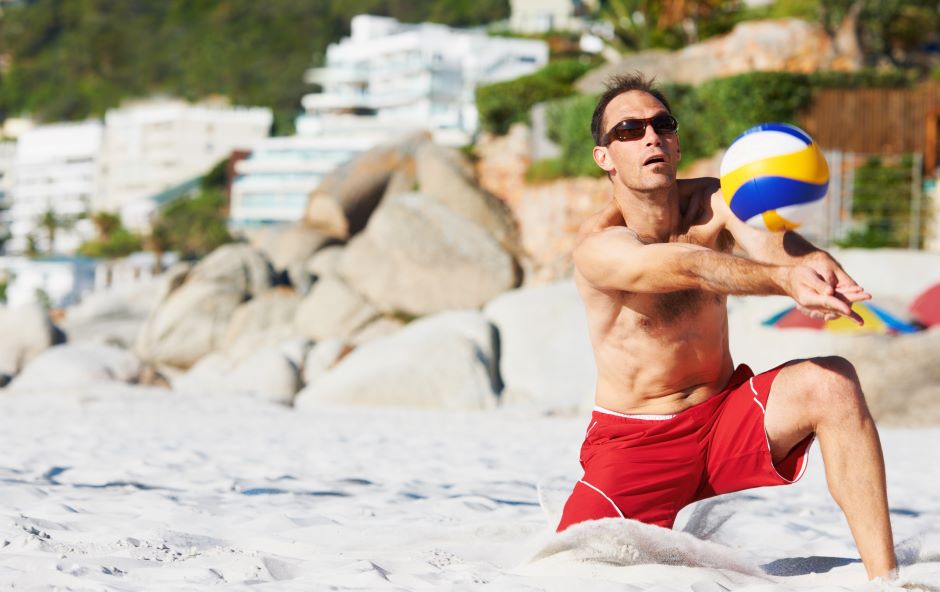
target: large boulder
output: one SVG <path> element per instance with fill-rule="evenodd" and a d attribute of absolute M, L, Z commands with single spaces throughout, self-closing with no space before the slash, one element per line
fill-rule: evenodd
<path fill-rule="evenodd" d="M 314 253 L 327 244 L 331 239 L 301 222 L 285 226 L 273 227 L 264 229 L 255 236 L 254 242 L 259 250 L 266 256 L 276 270 L 289 270 L 292 266 L 306 262 Z"/>
<path fill-rule="evenodd" d="M 143 359 L 151 363 L 188 368 L 204 355 L 218 348 L 223 343 L 231 315 L 247 298 L 243 291 L 213 282 L 187 282 L 184 286 L 173 292 L 170 297 L 157 308 L 142 329 L 136 345 L 136 351 Z"/>
<path fill-rule="evenodd" d="M 297 307 L 294 323 L 299 333 L 315 341 L 335 337 L 348 337 L 368 322 L 379 316 L 377 310 L 369 302 L 340 279 L 332 276 L 326 276 L 317 281 L 311 291 Z"/>
<path fill-rule="evenodd" d="M 226 355 L 234 360 L 242 360 L 261 349 L 278 344 L 292 337 L 299 336 L 300 332 L 294 324 L 294 318 L 302 298 L 290 288 L 276 287 L 240 305 L 233 312 L 221 345 Z"/>
<path fill-rule="evenodd" d="M 415 148 L 429 136 L 423 133 L 407 137 L 400 142 L 378 146 L 336 169 L 324 178 L 309 197 L 304 220 L 310 227 L 330 237 L 345 240 L 363 228 L 382 197 L 393 175 L 414 153 Z"/>
<path fill-rule="evenodd" d="M 519 284 L 520 273 L 515 260 L 490 233 L 477 224 L 462 217 L 436 199 L 417 193 L 405 193 L 390 198 L 378 208 L 365 231 L 353 239 L 344 250 L 339 269 L 341 275 L 353 289 L 362 294 L 383 312 L 420 316 L 451 309 L 476 308 L 495 296 Z"/>
<path fill-rule="evenodd" d="M 5 382 L 18 373 L 38 355 L 49 348 L 65 340 L 64 334 L 52 322 L 47 311 L 39 303 L 11 308 L 0 307 L 0 335 L 4 335 L 0 342 L 0 382 Z"/>
<path fill-rule="evenodd" d="M 230 244 L 221 247 L 202 260 L 188 275 L 182 286 L 170 292 L 153 312 L 140 332 L 135 348 L 140 357 L 149 363 L 189 368 L 202 356 L 223 344 L 232 314 L 243 302 L 270 289 L 274 279 L 273 269 L 264 256 L 250 246 L 242 244 Z"/>
<path fill-rule="evenodd" d="M 474 222 L 486 230 L 509 251 L 515 254 L 519 254 L 519 237 L 518 228 L 508 206 L 496 197 L 480 187 L 476 181 L 472 165 L 466 157 L 454 149 L 437 145 L 427 141 L 418 148 L 415 158 L 418 188 L 421 193 L 434 198 L 446 205 L 463 218 Z"/>
<path fill-rule="evenodd" d="M 186 373 L 174 378 L 172 382 L 173 390 L 184 394 L 197 395 L 220 392 L 254 397 L 281 404 L 290 405 L 295 395 L 302 387 L 300 362 L 307 354 L 309 342 L 297 343 L 295 339 L 257 350 L 242 360 L 236 360 L 220 352 L 213 352 L 203 357 Z"/>
<path fill-rule="evenodd" d="M 496 346 L 494 329 L 478 311 L 453 311 L 417 320 L 392 335 L 372 341 L 349 353 L 331 370 L 319 377 L 298 394 L 295 404 L 298 408 L 312 409 L 333 405 L 393 406 L 469 410 L 489 409 L 495 406 L 500 385 L 496 369 Z"/>
<path fill-rule="evenodd" d="M 25 391 L 72 390 L 102 382 L 114 381 L 128 383 L 137 381 L 141 371 L 141 363 L 133 354 L 124 349 L 103 344 L 89 343 L 63 344 L 46 350 L 34 359 L 10 385 L 10 390 Z"/>
<path fill-rule="evenodd" d="M 594 395 L 596 372 L 583 306 L 573 282 L 569 280 L 545 286 L 511 291 L 494 299 L 484 308 L 484 314 L 498 328 L 500 348 L 499 368 L 504 384 L 503 400 L 505 405 L 527 405 L 546 412 L 568 412 L 580 410 L 590 405 Z"/>
<path fill-rule="evenodd" d="M 221 246 L 198 263 L 187 278 L 186 283 L 213 283 L 222 285 L 227 289 L 233 289 L 251 297 L 267 290 L 272 286 L 274 279 L 274 272 L 271 265 L 262 253 L 246 244 L 235 243 Z"/>
<path fill-rule="evenodd" d="M 343 247 L 338 245 L 325 247 L 319 251 L 307 261 L 304 268 L 306 272 L 318 278 L 322 278 L 326 276 L 334 276 L 338 275 L 338 267 L 343 251 Z"/>

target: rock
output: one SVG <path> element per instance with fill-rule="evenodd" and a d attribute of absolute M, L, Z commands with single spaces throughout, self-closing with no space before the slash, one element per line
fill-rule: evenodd
<path fill-rule="evenodd" d="M 302 387 L 299 368 L 286 354 L 283 347 L 279 345 L 260 349 L 241 362 L 234 361 L 220 352 L 213 352 L 205 356 L 187 373 L 174 379 L 172 384 L 175 391 L 195 395 L 211 392 L 219 392 L 256 397 L 280 404 L 291 404 L 294 396 Z"/>
<path fill-rule="evenodd" d="M 226 377 L 225 384 L 231 391 L 245 394 L 279 404 L 290 405 L 295 395 L 302 387 L 299 367 L 290 361 L 278 347 L 271 347 L 259 351 L 239 365 Z"/>
<path fill-rule="evenodd" d="M 55 345 L 65 341 L 65 336 L 52 322 L 46 310 L 39 303 L 12 308 L 0 307 L 0 335 L 4 335 L 0 343 L 0 374 L 13 377 L 42 352 Z"/>
<path fill-rule="evenodd" d="M 322 249 L 307 261 L 305 268 L 307 272 L 319 278 L 338 275 L 338 267 L 343 251 L 343 247 L 339 246 L 330 246 Z"/>
<path fill-rule="evenodd" d="M 223 341 L 224 346 L 228 347 L 243 336 L 251 334 L 264 334 L 273 328 L 292 324 L 301 300 L 300 296 L 288 288 L 278 287 L 260 294 L 255 298 L 238 306 L 232 314 Z"/>
<path fill-rule="evenodd" d="M 472 166 L 467 158 L 455 150 L 426 142 L 419 146 L 415 158 L 419 191 L 424 195 L 432 197 L 444 204 L 462 217 L 475 223 L 482 227 L 506 249 L 513 254 L 519 254 L 519 233 L 511 212 L 503 202 L 479 186 L 476 182 Z"/>
<path fill-rule="evenodd" d="M 316 343 L 309 351 L 302 367 L 302 377 L 305 385 L 310 386 L 323 375 L 332 368 L 345 356 L 354 349 L 344 340 L 339 338 L 331 338 Z"/>
<path fill-rule="evenodd" d="M 274 280 L 274 272 L 271 265 L 261 253 L 248 245 L 235 243 L 224 245 L 215 250 L 195 266 L 187 279 L 185 284 L 196 283 L 215 283 L 237 291 L 248 297 L 257 295 L 271 288 Z"/>
<path fill-rule="evenodd" d="M 476 167 L 481 187 L 511 206 L 522 194 L 528 185 L 526 175 L 533 159 L 531 153 L 534 149 L 533 144 L 533 132 L 524 124 L 513 124 L 506 135 L 497 135 L 489 133 L 482 133 L 474 149 L 479 158 Z"/>
<path fill-rule="evenodd" d="M 299 333 L 315 341 L 335 337 L 348 337 L 364 325 L 378 316 L 378 312 L 368 301 L 337 277 L 327 276 L 317 281 L 310 293 L 299 305 L 294 320 L 294 324 Z"/>
<path fill-rule="evenodd" d="M 267 260 L 256 250 L 246 244 L 228 244 L 217 249 L 198 264 L 188 275 L 182 286 L 170 292 L 150 316 L 140 332 L 135 348 L 136 352 L 147 362 L 189 368 L 202 356 L 223 344 L 232 314 L 245 301 L 270 289 L 274 278 L 274 272 Z"/>
<path fill-rule="evenodd" d="M 514 258 L 482 227 L 461 217 L 437 200 L 418 193 L 406 193 L 391 198 L 376 211 L 365 231 L 353 239 L 344 250 L 339 269 L 341 275 L 354 290 L 362 294 L 382 312 L 420 316 L 445 310 L 478 307 L 496 295 L 517 285 L 521 277 Z"/>
<path fill-rule="evenodd" d="M 209 281 L 190 281 L 172 293 L 170 297 L 157 308 L 144 326 L 137 341 L 136 351 L 145 361 L 155 364 L 165 364 L 182 368 L 189 368 L 200 358 L 223 344 L 231 316 L 246 298 L 245 292 L 223 284 Z"/>
<path fill-rule="evenodd" d="M 588 73 L 577 82 L 576 86 L 582 94 L 595 94 L 603 91 L 605 81 L 613 75 L 639 71 L 649 76 L 655 76 L 659 82 L 678 82 L 696 85 L 707 80 L 755 71 L 780 71 L 808 73 L 820 70 L 857 70 L 861 65 L 856 56 L 844 56 L 839 54 L 832 40 L 819 24 L 796 19 L 741 22 L 728 34 L 672 52 L 657 50 L 625 54 L 619 62 L 602 66 Z"/>
<path fill-rule="evenodd" d="M 573 282 L 569 280 L 547 286 L 517 290 L 502 295 L 492 300 L 484 309 L 484 314 L 498 328 L 500 348 L 499 364 L 500 374 L 505 385 L 503 396 L 504 405 L 527 405 L 546 412 L 572 412 L 590 406 L 594 395 L 596 373 L 583 306 Z"/>
<path fill-rule="evenodd" d="M 298 295 L 304 296 L 308 294 L 313 285 L 315 278 L 307 269 L 307 261 L 293 263 L 285 270 L 291 286 Z"/>
<path fill-rule="evenodd" d="M 255 243 L 262 254 L 266 256 L 275 270 L 288 270 L 293 265 L 306 262 L 311 256 L 331 240 L 327 237 L 302 222 L 285 226 L 277 226 L 263 229 L 255 238 Z"/>
<path fill-rule="evenodd" d="M 356 331 L 349 339 L 350 346 L 358 347 L 368 342 L 391 334 L 397 331 L 406 325 L 405 321 L 399 318 L 391 317 L 377 317 Z"/>
<path fill-rule="evenodd" d="M 393 174 L 414 152 L 417 145 L 429 136 L 425 133 L 407 137 L 398 143 L 383 145 L 372 149 L 340 167 L 322 179 L 319 186 L 310 194 L 304 220 L 309 226 L 329 237 L 345 240 L 357 233 L 364 227 L 383 194 Z"/>
<path fill-rule="evenodd" d="M 185 282 L 192 270 L 192 265 L 186 262 L 178 262 L 172 266 L 160 276 L 160 283 L 155 296 L 156 303 L 160 303 L 166 300 L 172 292 L 181 287 Z"/>
<path fill-rule="evenodd" d="M 494 330 L 478 311 L 452 311 L 414 321 L 396 333 L 370 342 L 351 352 L 331 370 L 315 380 L 298 394 L 295 404 L 298 408 L 313 409 L 327 405 L 397 406 L 465 410 L 489 409 L 495 406 L 499 387 L 496 371 Z"/>
<path fill-rule="evenodd" d="M 103 382 L 114 381 L 128 383 L 137 382 L 141 371 L 141 363 L 133 354 L 123 349 L 101 344 L 83 343 L 81 344 L 64 344 L 46 350 L 34 359 L 13 382 L 9 388 L 18 391 L 30 391 L 58 389 L 70 390 Z"/>

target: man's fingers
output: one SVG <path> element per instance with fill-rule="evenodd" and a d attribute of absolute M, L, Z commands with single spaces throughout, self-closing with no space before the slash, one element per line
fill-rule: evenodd
<path fill-rule="evenodd" d="M 847 292 L 837 288 L 836 292 L 848 301 L 853 303 L 856 302 L 870 300 L 872 295 L 863 291 Z"/>

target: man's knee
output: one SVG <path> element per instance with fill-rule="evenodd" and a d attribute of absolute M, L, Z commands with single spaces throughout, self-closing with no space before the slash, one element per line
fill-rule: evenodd
<path fill-rule="evenodd" d="M 857 373 L 852 363 L 841 356 L 828 356 L 810 359 L 802 363 L 801 381 L 806 402 L 814 407 L 825 417 L 832 419 L 851 416 L 867 415 L 867 409 Z"/>

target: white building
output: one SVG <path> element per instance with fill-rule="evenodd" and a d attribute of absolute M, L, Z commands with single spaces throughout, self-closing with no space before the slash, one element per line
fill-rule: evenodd
<path fill-rule="evenodd" d="M 474 94 L 477 85 L 511 79 L 532 72 L 547 63 L 548 47 L 541 41 L 487 37 L 483 32 L 460 30 L 433 24 L 405 25 L 391 18 L 360 15 L 352 18 L 352 35 L 327 49 L 326 67 L 309 70 L 305 79 L 321 85 L 324 92 L 306 95 L 302 101 L 306 112 L 296 120 L 297 136 L 286 138 L 270 138 L 255 144 L 249 157 L 235 164 L 236 177 L 232 183 L 230 221 L 233 228 L 243 230 L 263 224 L 296 221 L 303 216 L 308 197 L 324 176 L 341 164 L 371 148 L 418 131 L 430 131 L 438 143 L 459 146 L 467 143 L 478 126 Z"/>
<path fill-rule="evenodd" d="M 231 186 L 229 221 L 234 230 L 245 230 L 264 224 L 295 222 L 303 216 L 310 192 L 318 186 L 322 178 L 338 166 L 390 137 L 393 132 L 357 134 L 353 130 L 343 134 L 315 134 L 270 138 L 256 144 L 250 155 L 235 164 L 236 175 Z"/>
<path fill-rule="evenodd" d="M 147 226 L 147 220 L 139 215 L 140 203 L 203 174 L 235 150 L 245 150 L 268 135 L 273 119 L 270 109 L 233 107 L 209 104 L 194 105 L 183 101 L 163 99 L 142 102 L 111 110 L 106 113 L 100 164 L 101 169 L 99 189 L 92 203 L 94 211 L 127 212 L 125 224 L 138 229 Z"/>
<path fill-rule="evenodd" d="M 475 106 L 475 90 L 477 86 L 511 79 L 530 73 L 544 66 L 548 60 L 548 46 L 544 41 L 487 36 L 483 31 L 457 29 L 435 24 L 405 24 L 388 17 L 358 15 L 351 20 L 351 36 L 327 47 L 326 66 L 308 71 L 307 80 L 322 86 L 323 92 L 304 96 L 302 103 L 309 119 L 315 119 L 341 112 L 372 115 L 379 121 L 407 122 L 429 129 L 439 142 L 460 145 L 468 142 L 477 129 L 478 118 Z"/>
<path fill-rule="evenodd" d="M 98 190 L 98 157 L 102 143 L 103 127 L 99 121 L 87 121 L 76 123 L 63 123 L 38 126 L 21 134 L 17 142 L 13 167 L 12 205 L 9 212 L 11 238 L 7 245 L 7 253 L 25 253 L 31 241 L 41 251 L 72 253 L 85 240 L 94 236 L 93 225 L 86 215 L 90 212 L 92 201 Z M 49 245 L 49 233 L 40 223 L 47 213 L 53 214 L 60 224 L 54 233 L 54 245 Z"/>
<path fill-rule="evenodd" d="M 588 29 L 587 24 L 583 17 L 597 8 L 598 0 L 510 0 L 510 17 L 509 26 L 511 30 L 522 33 L 536 34 L 551 31 L 573 31 L 580 32 Z"/>

